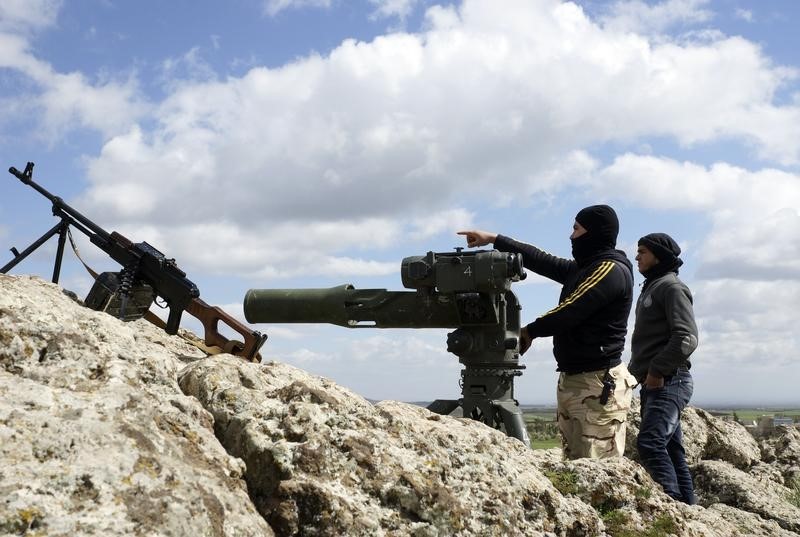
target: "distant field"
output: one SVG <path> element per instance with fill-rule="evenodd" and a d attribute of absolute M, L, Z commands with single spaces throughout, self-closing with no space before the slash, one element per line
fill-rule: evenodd
<path fill-rule="evenodd" d="M 549 449 L 557 447 L 560 448 L 561 446 L 560 438 L 556 437 L 548 439 L 540 440 L 532 440 L 529 446 L 533 449 Z"/>
<path fill-rule="evenodd" d="M 774 416 L 778 415 L 786 417 L 794 417 L 796 421 L 800 421 L 800 408 L 722 408 L 700 407 L 709 412 L 716 415 L 729 415 L 733 416 L 735 413 L 739 420 L 756 420 L 762 416 Z M 553 421 L 556 419 L 556 408 L 528 408 L 522 407 L 523 419 L 527 422 L 534 420 Z"/>
<path fill-rule="evenodd" d="M 556 409 L 544 407 L 522 407 L 523 418 L 531 438 L 531 449 L 548 449 L 560 446 L 560 440 L 556 422 Z M 714 415 L 726 415 L 735 416 L 741 422 L 757 421 L 762 416 L 777 416 L 792 417 L 796 422 L 800 422 L 800 408 L 739 408 L 735 409 L 717 408 L 705 408 Z"/>
<path fill-rule="evenodd" d="M 556 419 L 556 412 L 555 408 L 546 408 L 542 407 L 528 408 L 523 407 L 523 419 L 531 439 L 530 445 L 532 449 L 548 449 L 561 446 Z"/>
<path fill-rule="evenodd" d="M 556 411 L 548 412 L 538 412 L 523 412 L 523 418 L 526 422 L 534 420 L 553 421 L 556 419 Z"/>
<path fill-rule="evenodd" d="M 543 406 L 528 406 L 522 405 L 523 418 L 531 440 L 530 444 L 532 449 L 548 449 L 561 446 L 558 429 L 556 422 L 556 408 Z M 735 415 L 741 422 L 757 421 L 762 415 L 773 416 L 778 415 L 794 418 L 796 422 L 800 422 L 800 408 L 718 408 L 700 407 L 716 415 Z M 414 403 L 426 407 L 428 403 Z"/>
<path fill-rule="evenodd" d="M 705 409 L 716 415 L 735 415 L 741 421 L 746 421 L 757 420 L 762 416 L 773 416 L 780 415 L 786 417 L 794 417 L 796 422 L 800 417 L 800 409 L 796 408 L 781 409 L 773 408 L 766 408 L 762 409 L 754 408 L 745 408 L 741 409 Z"/>
<path fill-rule="evenodd" d="M 556 420 L 556 407 L 529 407 L 521 406 L 523 416 L 526 421 L 533 418 L 547 420 Z"/>

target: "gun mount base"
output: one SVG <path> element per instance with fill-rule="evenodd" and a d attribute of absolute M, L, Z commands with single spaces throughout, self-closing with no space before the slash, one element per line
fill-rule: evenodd
<path fill-rule="evenodd" d="M 521 375 L 524 365 L 510 364 L 506 367 L 477 367 L 467 366 L 462 372 L 462 398 L 458 400 L 437 399 L 426 407 L 430 411 L 444 415 L 451 415 L 460 407 L 462 416 L 477 420 L 493 428 L 504 431 L 508 436 L 516 438 L 529 447 L 530 441 L 518 402 L 513 397 L 513 377 Z"/>
<path fill-rule="evenodd" d="M 491 410 L 490 414 L 485 416 L 473 415 L 469 416 L 504 432 L 509 436 L 518 439 L 527 446 L 531 445 L 530 440 L 519 405 L 516 401 L 490 401 Z M 452 415 L 457 409 L 461 409 L 460 415 L 464 416 L 463 411 L 462 400 L 453 400 L 437 399 L 425 408 L 435 413 L 443 415 Z"/>
<path fill-rule="evenodd" d="M 427 406 L 426 408 L 431 411 L 438 414 L 443 415 L 448 415 L 452 414 L 455 410 L 461 406 L 460 400 L 455 400 L 437 399 Z"/>

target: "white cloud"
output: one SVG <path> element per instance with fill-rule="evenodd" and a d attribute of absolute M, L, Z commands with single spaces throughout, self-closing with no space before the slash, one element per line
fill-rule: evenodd
<path fill-rule="evenodd" d="M 445 350 L 446 337 L 443 331 L 437 330 L 414 331 L 382 330 L 378 333 L 374 331 L 356 329 L 347 332 L 337 344 L 338 349 L 330 354 L 330 363 L 317 361 L 313 365 L 318 373 L 327 376 L 365 396 L 380 400 L 384 399 L 429 401 L 438 398 L 457 398 L 460 391 L 458 385 L 461 367 L 456 357 Z M 316 358 L 320 351 L 312 351 L 310 355 Z M 347 330 L 339 328 L 337 333 Z"/>
<path fill-rule="evenodd" d="M 183 84 L 188 80 L 197 82 L 214 81 L 217 79 L 217 74 L 204 58 L 201 55 L 200 47 L 194 47 L 180 57 L 164 59 L 161 63 L 161 78 L 167 89 L 176 88 Z M 219 49 L 218 40 L 218 36 L 212 36 L 212 44 L 215 49 Z"/>
<path fill-rule="evenodd" d="M 660 209 L 683 210 L 707 210 L 719 207 L 721 214 L 730 211 L 743 212 L 748 215 L 757 214 L 789 207 L 800 207 L 800 176 L 789 172 L 769 168 L 754 172 L 722 162 L 716 163 L 708 167 L 689 162 L 681 162 L 668 158 L 625 154 L 615 158 L 612 164 L 598 171 L 598 180 L 646 206 Z"/>
<path fill-rule="evenodd" d="M 293 328 L 288 328 L 284 326 L 277 326 L 273 325 L 268 328 L 269 337 L 275 338 L 279 338 L 285 340 L 301 340 L 304 336 L 301 331 Z"/>
<path fill-rule="evenodd" d="M 749 10 L 742 8 L 736 8 L 734 11 L 734 16 L 738 19 L 743 20 L 747 22 L 753 22 L 754 20 L 753 14 L 751 10 Z"/>
<path fill-rule="evenodd" d="M 425 337 L 421 335 L 408 337 L 400 339 L 386 335 L 371 335 L 354 342 L 342 353 L 347 360 L 362 361 L 374 360 L 374 356 L 381 356 L 381 360 L 387 365 L 392 362 L 407 366 L 435 366 L 458 371 L 459 367 L 457 356 L 446 352 L 445 337 L 438 341 L 441 334 L 436 335 L 430 334 Z"/>
<path fill-rule="evenodd" d="M 305 270 L 313 273 L 330 276 L 340 276 L 347 275 L 348 277 L 371 276 L 382 276 L 396 273 L 398 269 L 398 263 L 392 262 L 380 262 L 371 260 L 359 259 L 355 259 L 347 257 L 332 257 L 324 257 L 314 268 L 303 267 Z"/>
<path fill-rule="evenodd" d="M 276 16 L 279 12 L 290 9 L 297 9 L 306 7 L 319 8 L 331 8 L 331 0 L 264 0 L 264 12 L 270 16 Z"/>
<path fill-rule="evenodd" d="M 33 30 L 39 30 L 54 25 L 63 0 L 4 0 L 0 5 L 0 31 L 11 31 L 23 34 Z"/>
<path fill-rule="evenodd" d="M 612 164 L 600 170 L 591 182 L 606 195 L 612 194 L 641 206 L 660 210 L 695 212 L 708 215 L 713 227 L 698 249 L 699 266 L 698 275 L 705 278 L 734 278 L 755 280 L 800 279 L 800 175 L 773 169 L 766 169 L 754 172 L 720 162 L 709 167 L 657 157 L 626 154 L 616 158 Z"/>
<path fill-rule="evenodd" d="M 275 356 L 270 355 L 270 359 L 277 359 L 280 361 L 290 364 L 296 365 L 300 367 L 307 366 L 311 363 L 318 362 L 329 362 L 335 359 L 331 354 L 318 352 L 305 348 L 301 348 L 288 353 Z"/>
<path fill-rule="evenodd" d="M 702 263 L 698 271 L 698 277 L 709 278 L 732 277 L 742 279 L 763 281 L 771 279 L 800 281 L 800 215 L 798 211 L 799 204 L 791 208 L 784 208 L 772 213 L 753 215 L 731 213 L 718 218 L 713 231 L 702 246 L 700 258 Z"/>
<path fill-rule="evenodd" d="M 350 271 L 359 274 L 385 274 L 390 265 L 357 254 L 361 245 L 386 249 L 407 242 L 427 241 L 470 222 L 465 202 L 484 199 L 498 203 L 554 202 L 563 189 L 585 184 L 598 174 L 623 196 L 664 207 L 711 211 L 718 230 L 726 222 L 723 208 L 746 197 L 759 209 L 752 218 L 764 219 L 778 210 L 765 192 L 781 192 L 779 199 L 793 200 L 795 176 L 775 170 L 753 173 L 723 164 L 709 168 L 626 155 L 604 170 L 580 147 L 607 142 L 626 143 L 641 136 L 668 136 L 685 145 L 737 139 L 766 159 L 789 165 L 800 162 L 800 105 L 774 103 L 774 94 L 795 79 L 793 71 L 773 65 L 757 45 L 738 37 L 689 42 L 658 41 L 593 22 L 576 4 L 551 1 L 508 0 L 505 10 L 486 0 L 467 0 L 458 8 L 430 7 L 424 32 L 386 34 L 369 43 L 347 39 L 326 56 L 313 55 L 275 69 L 256 67 L 240 78 L 187 77 L 157 107 L 149 109 L 138 100 L 135 81 L 91 85 L 81 74 L 59 74 L 27 52 L 27 43 L 7 34 L 0 61 L 37 81 L 44 89 L 36 99 L 51 129 L 61 132 L 77 124 L 96 128 L 110 137 L 99 156 L 87 162 L 91 185 L 80 205 L 103 222 L 113 220 L 122 229 L 157 229 L 161 246 L 195 266 L 265 277 Z M 707 21 L 703 2 L 673 1 L 651 7 L 670 20 Z M 625 3 L 628 13 L 654 15 L 638 3 Z M 194 53 L 177 63 L 207 68 Z M 662 182 L 636 183 L 644 172 L 658 175 Z M 290 1 L 266 4 L 277 10 L 298 6 Z M 152 112 L 142 126 L 130 126 L 144 112 Z"/>
<path fill-rule="evenodd" d="M 415 240 L 422 242 L 436 235 L 451 233 L 455 230 L 458 230 L 470 228 L 473 217 L 472 213 L 463 209 L 451 209 L 429 214 L 425 214 L 411 220 L 410 227 L 412 228 L 411 237 Z"/>
<path fill-rule="evenodd" d="M 800 344 L 796 328 L 796 304 L 800 303 L 800 281 L 746 282 L 735 279 L 714 280 L 694 283 L 695 309 L 699 321 L 700 345 L 693 358 L 693 370 L 697 383 L 697 395 L 706 400 L 747 404 L 784 404 L 796 402 L 796 390 L 792 384 L 800 373 L 797 357 L 797 349 Z"/>
<path fill-rule="evenodd" d="M 601 19 L 605 27 L 616 31 L 627 32 L 645 33 L 645 34 L 662 32 L 674 25 L 683 23 L 693 24 L 709 21 L 714 14 L 704 7 L 709 4 L 709 0 L 669 0 L 652 4 L 639 0 L 620 0 L 611 5 L 606 15 Z"/>
<path fill-rule="evenodd" d="M 135 76 L 131 75 L 119 80 L 99 79 L 92 83 L 82 72 L 58 73 L 48 63 L 37 58 L 31 50 L 29 28 L 41 29 L 54 24 L 62 1 L 38 0 L 33 2 L 10 0 L 0 5 L 0 67 L 12 70 L 24 78 L 23 84 L 32 88 L 22 97 L 9 98 L 6 108 L 10 113 L 3 119 L 8 120 L 14 117 L 30 117 L 31 112 L 37 113 L 42 118 L 36 133 L 50 142 L 54 142 L 67 132 L 77 128 L 87 128 L 101 132 L 107 138 L 125 131 L 147 111 L 147 105 L 138 93 L 138 86 Z"/>
<path fill-rule="evenodd" d="M 800 301 L 800 281 L 783 280 L 751 282 L 746 285 L 740 279 L 719 279 L 713 281 L 697 282 L 693 287 L 696 313 L 702 318 L 701 335 L 705 335 L 704 353 L 713 364 L 720 366 L 725 363 L 738 364 L 757 353 L 769 357 L 773 365 L 796 363 L 797 348 L 800 341 L 796 328 L 796 306 Z"/>
<path fill-rule="evenodd" d="M 369 0 L 370 3 L 376 6 L 372 16 L 376 18 L 397 17 L 403 20 L 410 15 L 419 0 Z"/>

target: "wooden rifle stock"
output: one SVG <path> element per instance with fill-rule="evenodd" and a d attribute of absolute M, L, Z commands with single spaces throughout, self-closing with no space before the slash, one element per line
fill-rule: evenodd
<path fill-rule="evenodd" d="M 199 298 L 193 298 L 189 303 L 185 311 L 202 322 L 204 329 L 204 345 L 211 347 L 217 347 L 224 351 L 256 363 L 260 362 L 261 357 L 258 351 L 267 338 L 266 334 L 262 334 L 249 328 L 216 306 L 211 306 Z M 243 342 L 231 340 L 219 333 L 218 326 L 220 321 L 242 336 Z M 166 328 L 166 323 L 149 310 L 145 315 L 145 319 L 162 328 Z"/>
<path fill-rule="evenodd" d="M 260 362 L 259 350 L 266 339 L 266 335 L 252 330 L 216 306 L 210 306 L 199 298 L 194 298 L 185 309 L 188 313 L 201 321 L 204 327 L 204 340 L 206 345 L 215 345 L 230 353 L 255 362 Z M 227 325 L 242 336 L 243 342 L 233 341 L 228 339 L 219 333 L 218 328 L 219 321 L 223 321 Z"/>

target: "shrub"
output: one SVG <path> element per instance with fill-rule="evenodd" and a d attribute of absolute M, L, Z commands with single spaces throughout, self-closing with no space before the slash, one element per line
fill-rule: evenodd
<path fill-rule="evenodd" d="M 789 485 L 790 492 L 787 499 L 790 503 L 800 508 L 800 479 L 794 479 Z"/>
<path fill-rule="evenodd" d="M 578 475 L 574 472 L 569 470 L 562 470 L 560 471 L 544 471 L 545 475 L 551 482 L 557 490 L 563 494 L 576 494 L 578 491 L 577 483 L 578 479 Z"/>

